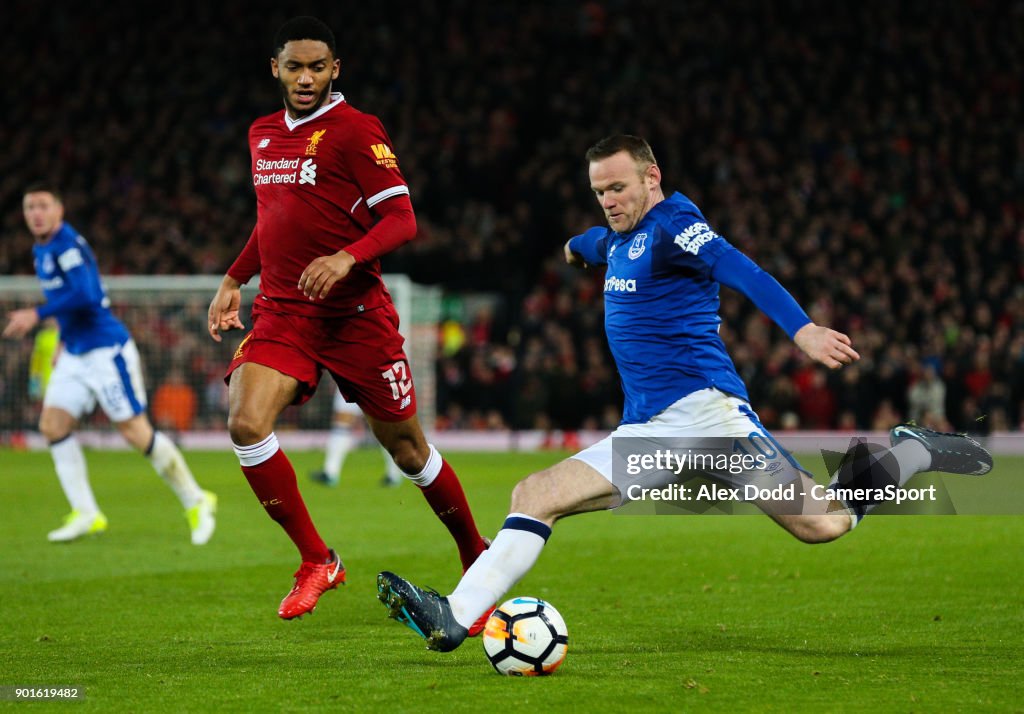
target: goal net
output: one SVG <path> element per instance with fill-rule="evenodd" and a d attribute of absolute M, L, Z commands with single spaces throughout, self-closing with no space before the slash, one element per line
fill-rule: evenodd
<path fill-rule="evenodd" d="M 224 370 L 245 334 L 241 331 L 224 332 L 222 343 L 216 343 L 207 335 L 207 307 L 220 283 L 220 276 L 111 276 L 104 279 L 113 312 L 127 325 L 141 353 L 151 418 L 166 430 L 209 434 L 212 445 L 226 442 L 227 391 L 223 381 Z M 405 345 L 416 385 L 419 417 L 426 431 L 432 431 L 435 416 L 437 329 L 441 307 L 440 287 L 415 284 L 406 275 L 388 274 L 383 277 L 399 313 Z M 35 432 L 41 403 L 40 378 L 39 355 L 47 356 L 46 334 L 0 342 L 3 358 L 0 373 L 0 437 L 5 441 L 19 440 Z M 290 431 L 328 429 L 335 385 L 326 374 L 314 399 L 300 409 L 287 408 L 278 423 L 278 430 Z M 0 281 L 0 320 L 11 310 L 41 302 L 40 286 L 34 276 L 1 276 Z M 100 409 L 82 423 L 85 430 L 95 430 L 94 445 L 120 445 L 119 437 L 111 433 L 103 434 L 107 422 Z M 248 329 L 256 280 L 242 290 L 243 303 L 242 320 Z"/>

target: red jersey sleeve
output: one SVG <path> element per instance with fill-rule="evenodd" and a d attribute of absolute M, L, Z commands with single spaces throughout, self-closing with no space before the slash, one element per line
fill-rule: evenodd
<path fill-rule="evenodd" d="M 360 121 L 354 122 L 345 145 L 345 158 L 353 179 L 359 187 L 366 202 L 367 208 L 372 209 L 380 202 L 398 195 L 409 195 L 409 189 L 398 165 L 398 160 L 393 151 L 391 141 L 379 120 L 375 116 L 363 114 Z"/>
<path fill-rule="evenodd" d="M 371 261 L 395 249 L 416 236 L 416 223 L 406 182 L 398 166 L 398 160 L 392 148 L 392 143 L 379 119 L 364 113 L 354 125 L 346 143 L 346 158 L 351 174 L 361 191 L 367 206 L 379 219 L 366 235 L 345 249 L 360 263 Z"/>
<path fill-rule="evenodd" d="M 415 237 L 417 230 L 416 219 L 408 196 L 400 195 L 381 202 L 373 210 L 381 216 L 379 221 L 359 240 L 344 249 L 360 263 L 369 262 L 393 250 Z"/>
<path fill-rule="evenodd" d="M 245 284 L 251 278 L 260 271 L 261 266 L 259 253 L 257 229 L 255 227 L 242 251 L 227 271 L 227 274 L 241 284 Z"/>

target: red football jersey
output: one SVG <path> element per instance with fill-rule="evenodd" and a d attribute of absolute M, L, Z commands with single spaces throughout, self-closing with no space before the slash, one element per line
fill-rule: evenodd
<path fill-rule="evenodd" d="M 243 283 L 259 269 L 261 278 L 260 299 L 262 305 L 282 312 L 312 316 L 337 316 L 370 309 L 391 301 L 380 277 L 380 260 L 357 263 L 323 300 L 308 300 L 297 287 L 302 272 L 313 259 L 335 253 L 363 237 L 377 221 L 372 210 L 378 202 L 410 192 L 400 171 L 387 134 L 377 117 L 357 111 L 335 92 L 330 102 L 311 115 L 293 121 L 283 110 L 256 120 L 249 129 L 253 181 L 257 199 L 257 223 L 251 240 L 258 247 L 259 264 L 245 258 L 251 244 L 228 272 Z"/>

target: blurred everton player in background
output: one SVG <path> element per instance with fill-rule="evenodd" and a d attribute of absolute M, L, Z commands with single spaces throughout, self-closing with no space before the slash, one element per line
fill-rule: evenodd
<path fill-rule="evenodd" d="M 323 467 L 309 474 L 312 481 L 333 487 L 339 486 L 343 467 L 349 453 L 358 445 L 358 431 L 363 415 L 358 405 L 348 402 L 337 389 L 333 399 L 331 428 L 325 448 Z M 400 485 L 403 479 L 402 472 L 395 464 L 387 450 L 380 446 L 384 461 L 384 474 L 381 481 L 382 485 L 392 487 Z"/>
<path fill-rule="evenodd" d="M 109 304 L 91 248 L 79 233 L 63 220 L 64 207 L 57 189 L 41 182 L 26 188 L 23 200 L 24 218 L 37 243 L 33 249 L 36 269 L 46 300 L 42 305 L 11 311 L 3 335 L 7 337 L 23 337 L 48 318 L 56 318 L 63 347 L 46 385 L 39 427 L 48 442 L 57 474 L 72 509 L 61 527 L 47 534 L 50 541 L 65 542 L 106 531 L 109 522 L 99 508 L 90 485 L 84 453 L 74 433 L 80 419 L 99 405 L 130 445 L 147 456 L 157 473 L 167 482 L 185 509 L 193 545 L 206 544 L 215 529 L 216 496 L 199 488 L 180 451 L 168 437 L 154 429 L 145 412 L 147 402 L 138 350 L 126 327 L 109 311 Z"/>
<path fill-rule="evenodd" d="M 374 434 L 405 475 L 420 487 L 428 503 L 456 540 L 463 569 L 468 568 L 485 549 L 456 474 L 433 446 L 427 443 L 416 416 L 416 397 L 395 308 L 381 278 L 379 257 L 416 236 L 416 222 L 407 186 L 381 121 L 352 107 L 331 85 L 341 71 L 332 31 L 315 17 L 297 17 L 282 25 L 274 41 L 271 71 L 280 84 L 285 108 L 253 122 L 249 134 L 253 180 L 257 199 L 257 222 L 250 239 L 226 275 L 209 308 L 209 334 L 217 341 L 221 330 L 244 327 L 239 319 L 240 287 L 259 271 L 261 287 L 253 308 L 253 324 L 228 367 L 229 399 L 228 426 L 244 475 L 269 516 L 279 523 L 298 548 L 301 558 L 293 589 L 283 600 L 277 614 L 287 620 L 312 611 L 322 593 L 345 581 L 345 570 L 337 553 L 326 545 L 311 520 L 297 486 L 295 472 L 274 434 L 276 418 L 287 405 L 307 402 L 326 369 L 345 397 L 363 410 Z"/>
<path fill-rule="evenodd" d="M 504 595 L 534 565 L 559 518 L 575 514 L 616 507 L 626 498 L 613 481 L 613 437 L 637 437 L 652 440 L 680 437 L 730 442 L 746 439 L 772 445 L 773 477 L 777 483 L 798 482 L 806 494 L 815 484 L 763 427 L 748 403 L 747 392 L 718 333 L 719 283 L 743 293 L 790 336 L 797 346 L 813 360 L 835 370 L 860 358 L 847 335 L 814 323 L 781 285 L 709 226 L 696 205 L 678 192 L 666 198 L 661 187 L 661 171 L 647 142 L 636 136 L 614 135 L 599 142 L 586 152 L 591 187 L 605 215 L 609 227 L 595 227 L 565 244 L 565 258 L 570 265 L 605 265 L 605 328 L 626 397 L 623 420 L 612 434 L 574 456 L 521 481 L 513 490 L 510 514 L 492 544 L 447 598 L 423 589 L 388 571 L 378 576 L 379 597 L 391 614 L 427 640 L 429 649 L 452 650 L 466 638 L 467 627 Z M 903 484 L 915 473 L 931 470 L 980 476 L 992 468 L 991 456 L 975 441 L 963 435 L 939 433 L 912 425 L 898 425 L 890 433 L 892 448 L 871 457 L 886 470 L 877 476 Z M 755 502 L 793 536 L 807 543 L 829 542 L 849 532 L 873 505 L 824 499 L 800 503 L 797 511 L 780 512 L 775 503 Z M 742 488 L 747 473 L 728 484 Z"/>

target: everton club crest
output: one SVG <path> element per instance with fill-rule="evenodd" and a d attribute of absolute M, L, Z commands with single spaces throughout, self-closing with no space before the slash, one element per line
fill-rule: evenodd
<path fill-rule="evenodd" d="M 633 239 L 628 252 L 628 255 L 631 260 L 635 260 L 643 254 L 645 250 L 645 242 L 647 237 L 647 233 L 638 233 Z"/>

